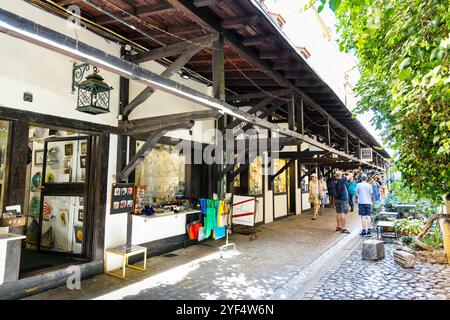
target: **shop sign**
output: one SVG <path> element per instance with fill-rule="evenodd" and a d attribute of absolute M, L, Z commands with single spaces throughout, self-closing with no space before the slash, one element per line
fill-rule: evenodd
<path fill-rule="evenodd" d="M 372 148 L 361 148 L 361 160 L 366 161 L 373 161 L 373 153 Z"/>
<path fill-rule="evenodd" d="M 234 224 L 239 225 L 254 226 L 255 221 L 256 199 L 255 197 L 241 196 L 233 196 L 232 222 Z"/>

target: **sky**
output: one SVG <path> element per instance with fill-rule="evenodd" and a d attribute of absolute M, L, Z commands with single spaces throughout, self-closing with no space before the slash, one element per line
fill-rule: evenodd
<path fill-rule="evenodd" d="M 346 53 L 340 52 L 339 47 L 336 40 L 338 36 L 336 32 L 336 19 L 332 10 L 327 5 L 319 15 L 324 24 L 322 29 L 320 22 L 315 11 L 310 9 L 303 12 L 302 9 L 310 0 L 266 0 L 264 2 L 270 12 L 281 14 L 286 21 L 283 31 L 290 38 L 294 45 L 306 47 L 312 56 L 306 61 L 327 84 L 331 87 L 344 103 L 347 101 L 347 108 L 351 110 L 356 106 L 357 99 L 351 92 L 351 86 L 355 85 L 360 76 L 357 66 L 357 58 L 350 53 Z M 374 137 L 379 143 L 383 145 L 380 133 L 370 122 L 373 116 L 372 112 L 368 112 L 356 117 Z M 324 35 L 324 31 L 326 27 L 332 35 L 329 41 Z M 348 87 L 344 86 L 345 74 L 348 74 Z M 394 151 L 386 149 L 392 155 Z"/>

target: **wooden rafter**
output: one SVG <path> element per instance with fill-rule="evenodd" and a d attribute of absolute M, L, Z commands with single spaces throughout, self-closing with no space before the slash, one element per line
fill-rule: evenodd
<path fill-rule="evenodd" d="M 150 135 L 141 148 L 130 160 L 123 170 L 117 174 L 117 181 L 123 181 L 127 179 L 131 173 L 145 158 L 151 151 L 162 136 L 168 132 L 181 129 L 191 129 L 195 122 L 187 120 L 187 121 L 173 125 L 165 126 L 156 130 Z"/>
<path fill-rule="evenodd" d="M 203 110 L 201 111 L 186 112 L 167 115 L 145 118 L 136 119 L 134 120 L 124 121 L 119 124 L 119 128 L 124 129 L 124 134 L 133 136 L 137 134 L 150 132 L 158 128 L 179 123 L 183 123 L 187 120 L 196 121 L 202 121 L 212 119 L 217 119 L 220 115 L 219 111 L 213 110 Z"/>
<path fill-rule="evenodd" d="M 130 57 L 130 61 L 136 63 L 140 63 L 148 61 L 162 59 L 160 58 L 175 56 L 180 54 L 191 48 L 197 47 L 202 45 L 206 46 L 210 44 L 216 37 L 216 35 L 212 34 L 200 37 L 190 40 L 190 42 L 186 41 L 181 42 L 155 49 L 135 55 Z"/>
<path fill-rule="evenodd" d="M 196 54 L 203 48 L 197 44 L 196 46 L 192 47 L 186 51 L 175 60 L 175 61 L 160 75 L 164 77 L 169 78 L 176 73 Z M 129 115 L 132 111 L 148 99 L 156 90 L 151 87 L 147 87 L 135 98 L 124 108 L 125 115 Z"/>
<path fill-rule="evenodd" d="M 254 99 L 265 98 L 269 96 L 273 96 L 280 97 L 288 95 L 292 93 L 292 90 L 288 89 L 281 89 L 279 90 L 267 91 L 263 91 L 238 95 L 231 96 L 227 97 L 227 101 L 247 100 Z"/>
<path fill-rule="evenodd" d="M 141 18 L 149 17 L 165 13 L 171 12 L 175 10 L 175 8 L 168 4 L 163 2 L 152 5 L 142 6 L 135 7 L 130 13 L 130 15 L 126 14 L 115 13 L 121 18 L 125 20 L 130 20 L 134 16 Z M 98 24 L 103 25 L 112 23 L 117 21 L 112 17 L 106 14 L 99 16 L 94 20 Z"/>

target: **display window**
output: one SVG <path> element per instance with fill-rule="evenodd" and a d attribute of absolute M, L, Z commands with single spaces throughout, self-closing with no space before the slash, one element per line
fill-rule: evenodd
<path fill-rule="evenodd" d="M 157 204 L 170 203 L 185 197 L 185 157 L 179 154 L 178 150 L 174 146 L 157 144 L 154 148 L 145 158 L 136 169 L 135 181 L 137 186 L 138 185 L 145 189 L 145 204 L 152 205 L 153 203 Z M 138 151 L 144 142 L 137 141 L 137 149 Z"/>
<path fill-rule="evenodd" d="M 249 194 L 252 195 L 259 195 L 263 194 L 263 161 L 262 156 L 258 156 L 250 163 L 249 170 Z"/>
<path fill-rule="evenodd" d="M 285 170 L 280 174 L 274 178 L 273 183 L 273 189 L 274 193 L 286 193 L 287 177 L 287 170 Z M 274 173 L 276 173 L 286 164 L 286 160 L 280 159 L 274 159 Z"/>

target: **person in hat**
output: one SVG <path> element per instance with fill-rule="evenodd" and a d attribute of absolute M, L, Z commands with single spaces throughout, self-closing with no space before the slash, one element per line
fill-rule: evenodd
<path fill-rule="evenodd" d="M 319 182 L 317 178 L 317 174 L 313 173 L 312 175 L 311 173 L 311 180 L 309 184 L 309 201 L 313 210 L 313 216 L 312 220 L 316 220 L 318 218 L 319 204 L 319 195 L 320 193 Z"/>

